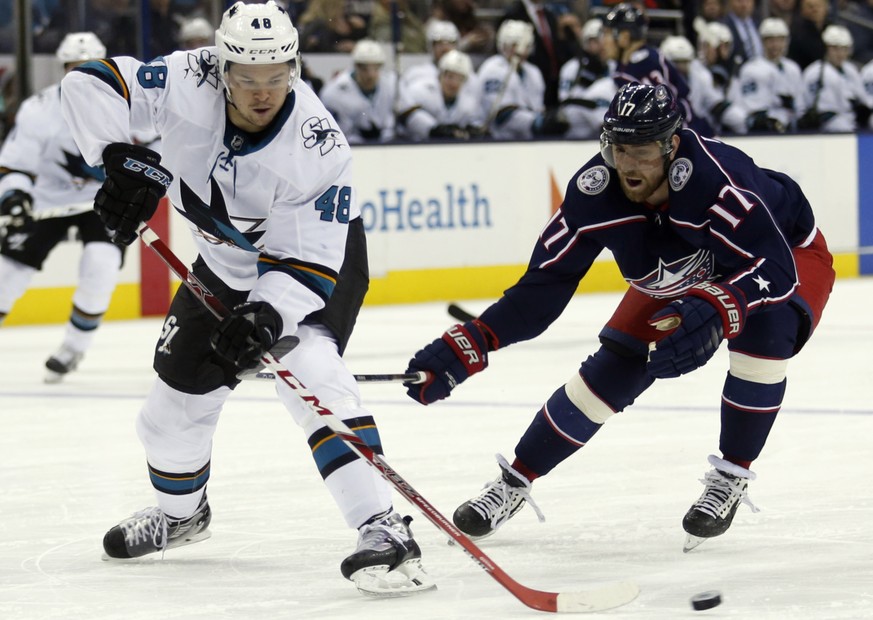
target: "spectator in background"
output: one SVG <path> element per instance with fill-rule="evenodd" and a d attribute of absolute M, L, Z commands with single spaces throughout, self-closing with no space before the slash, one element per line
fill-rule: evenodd
<path fill-rule="evenodd" d="M 740 65 L 747 60 L 761 56 L 763 52 L 763 46 L 758 31 L 758 25 L 755 15 L 755 0 L 727 0 L 727 10 L 724 20 L 731 32 L 733 40 L 733 56 L 738 57 Z"/>
<path fill-rule="evenodd" d="M 873 30 L 870 26 L 873 22 L 873 0 L 859 0 L 850 2 L 843 0 L 838 3 L 841 13 L 845 13 L 845 24 L 853 38 L 853 58 L 860 66 L 873 60 Z M 869 25 L 862 25 L 850 20 L 852 16 Z"/>
<path fill-rule="evenodd" d="M 582 26 L 575 14 L 565 12 L 559 16 L 544 0 L 515 0 L 500 19 L 500 25 L 508 20 L 517 20 L 532 24 L 534 31 L 534 44 L 528 61 L 539 68 L 545 82 L 544 104 L 548 108 L 558 105 L 558 92 L 560 77 L 560 69 L 565 63 L 578 54 L 579 40 Z"/>
<path fill-rule="evenodd" d="M 563 65 L 560 74 L 559 98 L 563 112 L 570 126 L 565 137 L 579 139 L 598 139 L 601 132 L 603 117 L 616 91 L 609 62 L 606 57 L 603 42 L 603 21 L 597 18 L 587 20 L 582 29 L 580 54 Z"/>
<path fill-rule="evenodd" d="M 427 50 L 425 27 L 421 18 L 410 9 L 408 0 L 396 0 L 396 6 L 401 15 L 397 22 L 400 26 L 400 40 L 403 52 L 408 54 L 423 53 Z M 394 3 L 390 0 L 379 0 L 374 3 L 367 37 L 378 42 L 390 43 L 394 42 L 394 27 L 395 21 L 392 14 L 392 7 Z"/>
<path fill-rule="evenodd" d="M 798 0 L 769 0 L 767 4 L 767 12 L 769 17 L 774 17 L 782 19 L 790 28 L 797 16 L 798 10 Z"/>
<path fill-rule="evenodd" d="M 787 56 L 796 62 L 802 70 L 815 61 L 824 57 L 825 47 L 822 37 L 822 33 L 829 23 L 828 14 L 828 0 L 800 0 L 799 14 L 790 28 L 789 46 Z"/>
<path fill-rule="evenodd" d="M 432 4 L 432 18 L 451 22 L 458 28 L 460 36 L 457 46 L 459 50 L 469 54 L 480 54 L 485 55 L 493 53 L 494 45 L 494 30 L 477 17 L 475 4 L 473 0 L 434 0 Z"/>
<path fill-rule="evenodd" d="M 821 36 L 826 49 L 824 58 L 811 63 L 803 72 L 803 82 L 806 113 L 798 120 L 798 129 L 819 130 L 825 132 L 853 132 L 859 127 L 866 127 L 870 116 L 870 109 L 859 71 L 849 59 L 853 44 L 851 35 L 845 27 L 832 24 L 826 27 Z"/>
<path fill-rule="evenodd" d="M 215 30 L 209 22 L 204 17 L 197 17 L 184 21 L 180 27 L 179 38 L 181 49 L 188 50 L 214 45 L 214 38 Z"/>
<path fill-rule="evenodd" d="M 321 100 L 334 117 L 351 145 L 371 142 L 385 142 L 394 139 L 395 125 L 394 105 L 397 85 L 395 73 L 382 71 L 386 58 L 382 45 L 369 39 L 362 39 L 355 46 L 351 54 L 352 68 L 338 74 L 326 83 L 320 93 Z"/>
<path fill-rule="evenodd" d="M 172 0 L 149 0 L 149 32 L 148 45 L 144 55 L 146 60 L 170 53 L 180 48 L 179 31 L 180 27 L 171 10 Z"/>
<path fill-rule="evenodd" d="M 468 140 L 482 135 L 482 113 L 479 99 L 474 91 L 469 91 L 464 88 L 465 83 L 473 73 L 472 61 L 468 55 L 457 50 L 450 50 L 441 56 L 438 65 L 438 74 L 420 77 L 401 91 L 398 119 L 398 134 L 417 142 L 428 140 Z"/>
<path fill-rule="evenodd" d="M 296 26 L 300 32 L 301 52 L 319 52 L 350 53 L 358 41 L 366 37 L 368 29 L 370 14 L 362 12 L 360 3 L 343 2 L 342 0 L 310 0 L 308 7 L 302 14 Z"/>

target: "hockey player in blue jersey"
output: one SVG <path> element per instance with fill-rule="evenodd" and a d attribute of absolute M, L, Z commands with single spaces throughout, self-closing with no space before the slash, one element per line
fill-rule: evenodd
<path fill-rule="evenodd" d="M 785 174 L 757 167 L 751 158 L 736 148 L 685 129 L 675 101 L 665 85 L 630 84 L 619 90 L 605 115 L 600 151 L 570 179 L 563 204 L 540 233 L 526 273 L 477 319 L 455 326 L 413 356 L 408 371 L 429 371 L 428 383 L 408 386 L 408 396 L 425 405 L 447 397 L 457 385 L 488 366 L 488 355 L 509 345 L 539 336 L 562 312 L 602 249 L 611 250 L 629 289 L 599 336 L 601 345 L 572 378 L 549 397 L 518 442 L 513 463 L 500 458 L 500 475 L 477 497 L 462 504 L 454 513 L 455 525 L 474 538 L 490 535 L 529 501 L 532 484 L 586 444 L 610 417 L 630 406 L 656 379 L 677 377 L 705 365 L 726 339 L 730 364 L 721 397 L 720 456 L 711 455 L 703 493 L 683 517 L 687 550 L 728 530 L 740 502 L 748 504 L 747 486 L 756 477 L 749 467 L 761 453 L 784 397 L 788 362 L 810 338 L 830 294 L 835 275 L 830 254 L 800 187 Z"/>

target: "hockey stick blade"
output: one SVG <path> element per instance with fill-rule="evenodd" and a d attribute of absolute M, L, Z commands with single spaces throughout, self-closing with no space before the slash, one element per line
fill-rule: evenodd
<path fill-rule="evenodd" d="M 423 371 L 401 374 L 359 374 L 353 375 L 356 381 L 362 383 L 400 383 L 417 384 L 424 383 L 427 379 L 427 373 Z M 237 378 L 244 379 L 275 380 L 276 376 L 273 372 L 261 371 L 251 375 L 247 374 L 243 376 L 241 373 Z"/>
<path fill-rule="evenodd" d="M 474 542 L 459 530 L 414 488 L 362 439 L 331 411 L 270 353 L 266 351 L 260 360 L 304 402 L 313 414 L 319 416 L 324 423 L 347 447 L 376 468 L 391 486 L 411 503 L 440 530 L 456 542 L 475 562 L 519 601 L 532 609 L 554 613 L 569 612 L 573 613 L 602 611 L 629 603 L 637 596 L 640 589 L 634 584 L 627 581 L 584 592 L 571 592 L 559 593 L 536 590 L 520 584 L 513 579 L 491 560 Z M 201 301 L 220 319 L 230 312 L 188 269 L 164 242 L 145 223 L 138 230 L 139 237 Z"/>
<path fill-rule="evenodd" d="M 457 320 L 465 322 L 470 321 L 476 318 L 476 315 L 470 313 L 454 303 L 450 303 L 447 309 L 449 315 Z"/>

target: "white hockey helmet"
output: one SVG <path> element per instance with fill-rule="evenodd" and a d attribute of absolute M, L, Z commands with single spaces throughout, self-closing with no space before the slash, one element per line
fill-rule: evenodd
<path fill-rule="evenodd" d="M 299 38 L 287 12 L 273 1 L 269 1 L 263 4 L 248 4 L 238 1 L 225 12 L 218 30 L 215 33 L 220 75 L 225 76 L 230 62 L 249 65 L 291 63 L 291 70 L 288 86 L 289 93 L 299 77 L 300 69 Z"/>
<path fill-rule="evenodd" d="M 473 71 L 473 65 L 470 56 L 465 53 L 458 50 L 450 50 L 441 57 L 438 63 L 438 68 L 441 73 L 447 71 L 457 73 L 467 78 Z"/>
<path fill-rule="evenodd" d="M 376 64 L 381 65 L 386 62 L 386 54 L 382 47 L 378 42 L 368 39 L 361 39 L 355 45 L 351 53 L 351 57 L 354 64 Z"/>
<path fill-rule="evenodd" d="M 582 43 L 591 39 L 597 39 L 601 37 L 603 30 L 603 21 L 598 18 L 592 18 L 585 22 L 582 28 L 581 37 Z"/>
<path fill-rule="evenodd" d="M 701 29 L 699 33 L 699 41 L 712 47 L 717 47 L 723 43 L 733 43 L 733 37 L 729 28 L 724 24 L 717 22 L 707 22 Z"/>
<path fill-rule="evenodd" d="M 179 33 L 179 41 L 202 40 L 212 41 L 215 35 L 215 31 L 207 20 L 202 17 L 196 17 L 184 22 L 181 27 Z"/>
<path fill-rule="evenodd" d="M 695 54 L 694 48 L 690 41 L 684 36 L 668 36 L 662 42 L 659 48 L 662 54 L 669 60 L 673 62 L 689 62 L 694 58 Z"/>
<path fill-rule="evenodd" d="M 843 47 L 851 48 L 853 45 L 853 39 L 850 32 L 846 27 L 832 24 L 826 27 L 822 33 L 822 40 L 826 46 Z"/>
<path fill-rule="evenodd" d="M 784 20 L 776 17 L 771 17 L 763 20 L 759 27 L 759 33 L 761 38 L 776 37 L 789 37 L 789 30 Z"/>
<path fill-rule="evenodd" d="M 106 48 L 97 36 L 91 32 L 78 32 L 67 34 L 61 42 L 56 52 L 56 57 L 64 64 L 105 58 L 107 52 Z"/>
<path fill-rule="evenodd" d="M 506 20 L 500 26 L 496 36 L 497 48 L 499 52 L 504 54 L 509 52 L 519 56 L 524 57 L 528 55 L 532 49 L 534 38 L 534 32 L 533 25 L 527 22 L 518 20 Z"/>
<path fill-rule="evenodd" d="M 442 42 L 457 43 L 460 37 L 459 30 L 453 22 L 441 20 L 431 20 L 428 24 L 426 30 L 426 38 L 429 43 L 438 42 Z"/>

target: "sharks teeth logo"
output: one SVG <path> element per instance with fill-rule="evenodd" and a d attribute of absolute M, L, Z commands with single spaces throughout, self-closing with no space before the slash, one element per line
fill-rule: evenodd
<path fill-rule="evenodd" d="M 301 125 L 301 133 L 304 140 L 304 148 L 311 149 L 318 147 L 319 153 L 323 156 L 330 152 L 335 147 L 344 145 L 336 143 L 340 133 L 338 129 L 331 127 L 328 118 L 310 117 Z"/>
<path fill-rule="evenodd" d="M 669 183 L 674 192 L 682 189 L 690 178 L 693 170 L 693 166 L 690 160 L 686 158 L 680 158 L 673 162 L 669 171 Z"/>
<path fill-rule="evenodd" d="M 610 174 L 608 168 L 602 165 L 598 165 L 583 172 L 577 179 L 577 186 L 581 192 L 590 195 L 598 194 L 603 191 L 608 184 L 610 179 Z"/>

